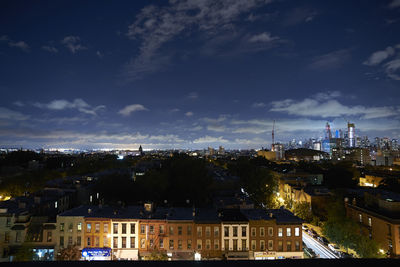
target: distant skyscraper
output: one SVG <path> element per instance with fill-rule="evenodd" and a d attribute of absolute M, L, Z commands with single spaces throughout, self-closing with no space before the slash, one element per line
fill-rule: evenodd
<path fill-rule="evenodd" d="M 325 134 L 325 139 L 326 139 L 330 140 L 332 137 L 332 135 L 329 123 L 327 121 L 326 125 Z"/>
<path fill-rule="evenodd" d="M 348 146 L 351 147 L 355 147 L 355 127 L 354 123 L 352 123 L 348 122 Z"/>

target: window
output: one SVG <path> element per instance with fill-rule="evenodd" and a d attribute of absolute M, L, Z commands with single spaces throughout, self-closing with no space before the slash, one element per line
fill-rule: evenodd
<path fill-rule="evenodd" d="M 149 230 L 150 234 L 154 234 L 154 225 L 150 225 L 149 228 Z"/>
<path fill-rule="evenodd" d="M 47 242 L 52 242 L 52 233 L 53 232 L 49 231 L 47 233 Z"/>
<path fill-rule="evenodd" d="M 251 229 L 251 236 L 254 237 L 256 236 L 256 229 L 257 228 L 253 227 Z"/>
<path fill-rule="evenodd" d="M 371 217 L 368 217 L 368 226 L 372 227 L 372 221 Z"/>
<path fill-rule="evenodd" d="M 71 232 L 73 231 L 73 223 L 70 223 L 68 227 L 68 231 Z"/>
<path fill-rule="evenodd" d="M 260 249 L 261 251 L 265 251 L 265 241 L 264 240 L 260 240 Z"/>
<path fill-rule="evenodd" d="M 21 242 L 21 232 L 19 231 L 16 232 L 16 237 L 15 242 L 17 242 L 17 243 Z"/>
<path fill-rule="evenodd" d="M 297 227 L 295 229 L 295 236 L 300 236 L 300 229 L 301 228 Z"/>
<path fill-rule="evenodd" d="M 135 234 L 135 223 L 130 223 L 130 232 L 131 234 Z"/>
<path fill-rule="evenodd" d="M 146 242 L 146 240 L 145 239 L 141 239 L 141 242 L 140 240 L 141 243 L 140 242 L 141 247 L 141 248 L 145 248 Z"/>
<path fill-rule="evenodd" d="M 256 250 L 256 240 L 252 240 L 251 243 L 251 250 L 254 251 Z"/>
<path fill-rule="evenodd" d="M 103 247 L 108 247 L 108 240 L 107 236 L 104 236 L 103 239 Z"/>
<path fill-rule="evenodd" d="M 86 229 L 87 227 L 87 233 L 90 233 L 91 231 L 91 223 L 87 223 L 86 227 L 87 225 Z"/>
<path fill-rule="evenodd" d="M 91 237 L 87 237 L 87 246 L 90 247 L 91 245 Z"/>
<path fill-rule="evenodd" d="M 268 240 L 268 250 L 273 250 L 273 240 Z"/>
<path fill-rule="evenodd" d="M 159 246 L 160 248 L 164 248 L 164 243 L 162 238 L 160 239 L 159 240 Z"/>
<path fill-rule="evenodd" d="M 273 227 L 268 227 L 268 234 L 269 236 L 273 236 Z"/>
<path fill-rule="evenodd" d="M 136 247 L 136 243 L 135 245 L 136 241 L 136 238 L 134 237 L 130 237 L 130 248 L 135 248 Z M 161 238 L 160 240 L 162 240 Z"/>
<path fill-rule="evenodd" d="M 98 233 L 100 232 L 100 223 L 95 223 L 95 232 Z"/>
<path fill-rule="evenodd" d="M 197 239 L 197 249 L 200 250 L 202 249 L 202 240 L 201 239 Z"/>
<path fill-rule="evenodd" d="M 126 228 L 126 223 L 122 223 L 121 226 L 122 226 L 121 229 L 122 227 L 121 231 L 122 229 L 122 234 L 126 234 L 126 230 L 127 226 Z"/>
<path fill-rule="evenodd" d="M 260 236 L 263 237 L 265 236 L 265 231 L 264 227 L 260 227 Z"/>
<path fill-rule="evenodd" d="M 114 223 L 113 226 L 113 234 L 118 234 L 118 223 Z"/>
<path fill-rule="evenodd" d="M 63 232 L 64 230 L 64 223 L 60 223 L 60 231 Z"/>
<path fill-rule="evenodd" d="M 239 227 L 235 226 L 233 228 L 233 237 L 237 237 L 238 235 L 238 228 Z"/>
<path fill-rule="evenodd" d="M 72 236 L 69 236 L 68 239 L 68 246 L 72 246 L 73 243 Z"/>
<path fill-rule="evenodd" d="M 300 242 L 299 241 L 295 241 L 295 249 L 296 251 L 300 251 Z"/>
<path fill-rule="evenodd" d="M 292 249 L 291 245 L 291 241 L 287 241 L 287 247 L 286 251 L 291 251 Z"/>
<path fill-rule="evenodd" d="M 164 234 L 165 230 L 165 226 L 164 225 L 160 225 L 159 228 L 159 232 L 160 234 Z"/>
<path fill-rule="evenodd" d="M 140 234 L 145 234 L 145 225 L 141 225 L 140 228 Z"/>
<path fill-rule="evenodd" d="M 200 237 L 202 236 L 202 227 L 197 227 L 197 236 Z"/>
<path fill-rule="evenodd" d="M 182 240 L 178 240 L 178 249 L 182 249 Z"/>
<path fill-rule="evenodd" d="M 77 226 L 77 231 L 80 232 L 82 231 L 82 223 L 78 223 Z"/>
<path fill-rule="evenodd" d="M 214 237 L 218 237 L 219 235 L 219 227 L 214 227 Z"/>
<path fill-rule="evenodd" d="M 95 239 L 95 247 L 100 247 L 100 241 L 98 236 L 96 236 Z"/>
<path fill-rule="evenodd" d="M 278 251 L 281 252 L 283 251 L 283 241 L 278 241 Z"/>
<path fill-rule="evenodd" d="M 241 227 L 242 233 L 241 237 L 242 235 L 242 237 L 246 237 L 247 233 L 247 227 L 243 226 Z"/>
<path fill-rule="evenodd" d="M 6 227 L 10 227 L 11 225 L 11 218 L 9 217 L 7 217 L 6 222 Z"/>
<path fill-rule="evenodd" d="M 210 239 L 206 239 L 206 250 L 210 250 L 211 248 L 211 240 Z"/>
<path fill-rule="evenodd" d="M 187 241 L 187 249 L 191 249 L 192 247 L 192 241 L 193 240 L 189 239 Z"/>
<path fill-rule="evenodd" d="M 219 250 L 219 240 L 218 239 L 214 239 L 214 250 Z"/>
<path fill-rule="evenodd" d="M 211 228 L 210 227 L 206 227 L 205 230 L 206 237 L 210 237 L 211 235 Z"/>
<path fill-rule="evenodd" d="M 154 244 L 154 240 L 152 238 L 151 240 L 150 238 L 149 243 L 150 248 L 153 248 Z"/>
<path fill-rule="evenodd" d="M 187 235 L 192 235 L 192 226 L 187 226 Z"/>
<path fill-rule="evenodd" d="M 278 228 L 278 237 L 282 237 L 283 235 L 283 228 Z"/>
<path fill-rule="evenodd" d="M 233 241 L 233 250 L 236 251 L 238 250 L 238 241 L 239 240 L 235 239 Z"/>
<path fill-rule="evenodd" d="M 113 248 L 118 248 L 118 237 L 113 237 Z"/>
<path fill-rule="evenodd" d="M 246 239 L 242 239 L 242 245 L 241 243 L 242 249 L 243 251 L 247 250 L 247 248 Z"/>
<path fill-rule="evenodd" d="M 169 249 L 173 250 L 174 248 L 174 240 L 169 240 Z"/>
<path fill-rule="evenodd" d="M 60 241 L 59 239 L 60 245 L 60 247 L 64 247 L 64 236 L 60 236 Z"/>
<path fill-rule="evenodd" d="M 77 246 L 81 246 L 81 236 L 77 236 Z"/>
<path fill-rule="evenodd" d="M 9 243 L 10 241 L 10 233 L 8 232 L 5 233 L 5 237 L 4 241 L 5 243 Z"/>
<path fill-rule="evenodd" d="M 108 223 L 104 223 L 103 226 L 103 231 L 104 233 L 108 233 L 108 227 L 109 227 Z"/>
<path fill-rule="evenodd" d="M 291 236 L 291 228 L 286 228 L 287 230 L 286 236 L 289 237 Z"/>
<path fill-rule="evenodd" d="M 172 235 L 174 234 L 174 231 L 172 230 L 174 230 L 172 226 L 170 226 L 169 229 L 169 234 Z"/>
<path fill-rule="evenodd" d="M 182 235 L 182 226 L 178 226 L 178 235 Z"/>
<path fill-rule="evenodd" d="M 228 237 L 229 235 L 229 228 L 230 227 L 226 226 L 224 228 L 224 237 Z"/>
<path fill-rule="evenodd" d="M 229 250 L 229 241 L 230 240 L 226 239 L 224 241 L 224 250 Z"/>
<path fill-rule="evenodd" d="M 359 222 L 362 223 L 362 214 L 360 212 L 359 217 Z"/>

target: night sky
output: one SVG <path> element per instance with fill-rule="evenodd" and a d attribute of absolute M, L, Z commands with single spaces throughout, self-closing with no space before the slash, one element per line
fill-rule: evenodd
<path fill-rule="evenodd" d="M 270 147 L 272 124 L 276 119 L 275 140 L 282 142 L 323 137 L 325 124 L 329 122 L 333 130 L 347 128 L 347 120 L 355 123 L 357 136 L 400 138 L 400 0 L 356 1 L 291 1 L 287 0 L 265 1 L 252 0 L 88 1 L 31 1 L 1 0 L 0 6 L 0 147 L 29 148 L 126 148 L 137 149 L 140 144 L 146 149 L 226 147 L 244 149 Z"/>

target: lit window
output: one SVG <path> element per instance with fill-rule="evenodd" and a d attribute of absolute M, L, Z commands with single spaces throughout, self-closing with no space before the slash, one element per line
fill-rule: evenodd
<path fill-rule="evenodd" d="M 371 217 L 368 217 L 368 224 L 371 228 L 372 226 L 372 221 Z"/>
<path fill-rule="evenodd" d="M 98 233 L 100 232 L 100 223 L 95 223 L 95 232 Z"/>
<path fill-rule="evenodd" d="M 202 236 L 202 227 L 197 227 L 197 236 L 200 237 Z"/>
<path fill-rule="evenodd" d="M 206 235 L 206 237 L 210 237 L 211 233 L 211 228 L 210 227 L 206 227 L 205 229 Z"/>
<path fill-rule="evenodd" d="M 135 223 L 131 223 L 130 226 L 130 232 L 131 234 L 135 234 Z"/>
<path fill-rule="evenodd" d="M 283 228 L 278 228 L 278 237 L 282 237 L 283 235 Z"/>
<path fill-rule="evenodd" d="M 154 225 L 150 225 L 149 228 L 149 230 L 150 234 L 154 234 Z"/>
<path fill-rule="evenodd" d="M 359 222 L 362 223 L 362 214 L 359 214 Z"/>
<path fill-rule="evenodd" d="M 202 249 L 202 241 L 203 240 L 199 239 L 197 241 L 197 249 L 200 250 Z"/>
<path fill-rule="evenodd" d="M 130 246 L 131 248 L 135 248 L 136 246 L 135 241 L 136 243 L 136 238 L 134 237 L 130 237 Z"/>
<path fill-rule="evenodd" d="M 77 230 L 79 233 L 82 229 L 82 223 L 78 223 L 77 226 Z"/>
<path fill-rule="evenodd" d="M 214 227 L 214 237 L 218 237 L 219 235 L 219 227 Z"/>
<path fill-rule="evenodd" d="M 109 227 L 108 223 L 104 223 L 103 226 L 103 231 L 104 233 L 108 233 L 108 227 Z"/>
<path fill-rule="evenodd" d="M 295 230 L 295 236 L 299 236 L 300 235 L 300 231 L 299 227 L 296 227 Z"/>
<path fill-rule="evenodd" d="M 252 251 L 255 251 L 256 249 L 256 240 L 252 240 L 251 243 L 251 247 Z"/>
<path fill-rule="evenodd" d="M 88 223 L 87 226 L 87 232 L 90 233 L 91 231 L 91 223 Z"/>
<path fill-rule="evenodd" d="M 287 232 L 286 236 L 290 237 L 291 235 L 291 228 L 287 228 Z"/>

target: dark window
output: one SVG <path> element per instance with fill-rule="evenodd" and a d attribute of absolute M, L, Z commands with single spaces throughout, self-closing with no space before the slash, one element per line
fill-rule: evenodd
<path fill-rule="evenodd" d="M 126 223 L 122 223 L 122 234 L 126 234 L 126 230 L 127 226 L 126 228 Z"/>

